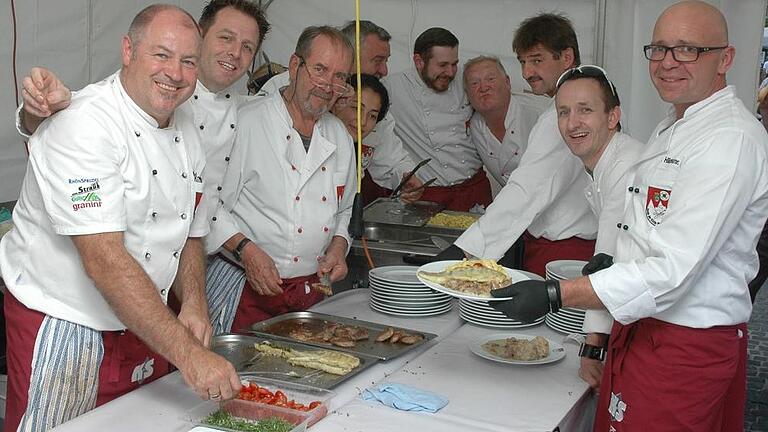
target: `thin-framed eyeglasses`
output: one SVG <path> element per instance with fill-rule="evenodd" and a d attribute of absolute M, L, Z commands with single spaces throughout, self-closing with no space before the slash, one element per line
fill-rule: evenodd
<path fill-rule="evenodd" d="M 615 87 L 608 77 L 606 71 L 601 67 L 594 65 L 582 65 L 567 70 L 559 77 L 556 84 L 556 88 L 560 88 L 562 84 L 572 79 L 583 77 L 587 77 L 601 79 L 607 82 L 613 96 L 618 99 L 618 96 Z"/>
<path fill-rule="evenodd" d="M 320 87 L 324 89 L 330 89 L 332 92 L 340 97 L 350 96 L 354 92 L 353 88 L 342 79 L 340 83 L 335 80 L 332 82 L 323 77 L 325 69 L 322 65 L 316 65 L 311 68 L 302 56 L 298 56 L 301 62 L 305 67 L 308 73 L 311 83 L 317 87 Z"/>
<path fill-rule="evenodd" d="M 700 55 L 707 52 L 724 49 L 728 47 L 728 45 L 724 46 L 710 47 L 700 47 L 685 45 L 669 46 L 650 44 L 643 47 L 644 54 L 647 59 L 651 61 L 663 61 L 668 51 L 672 51 L 672 56 L 675 61 L 681 63 L 688 63 L 697 61 Z"/>

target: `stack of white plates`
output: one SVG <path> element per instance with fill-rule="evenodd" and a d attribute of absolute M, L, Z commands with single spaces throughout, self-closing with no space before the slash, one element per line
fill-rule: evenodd
<path fill-rule="evenodd" d="M 437 292 L 421 283 L 416 276 L 417 266 L 387 266 L 375 268 L 369 271 L 370 307 L 376 311 L 392 315 L 415 317 L 439 315 L 450 311 L 453 305 L 451 296 Z"/>
<path fill-rule="evenodd" d="M 524 323 L 510 319 L 501 312 L 490 307 L 487 301 L 470 300 L 461 298 L 459 301 L 460 307 L 460 314 L 461 318 L 470 323 L 486 327 L 510 329 L 517 328 L 527 327 L 539 324 L 544 321 L 544 317 L 531 323 Z"/>
<path fill-rule="evenodd" d="M 548 313 L 545 319 L 546 325 L 556 331 L 566 334 L 571 334 L 576 333 L 583 334 L 582 327 L 586 311 L 583 309 L 566 307 L 561 309 L 556 313 Z M 555 280 L 574 279 L 582 276 L 581 271 L 583 267 L 587 262 L 578 260 L 559 260 L 550 262 L 546 266 L 546 278 Z"/>

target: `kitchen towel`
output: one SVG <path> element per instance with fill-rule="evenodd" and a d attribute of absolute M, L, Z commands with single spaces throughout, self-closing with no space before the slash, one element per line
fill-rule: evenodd
<path fill-rule="evenodd" d="M 400 410 L 409 411 L 436 412 L 448 404 L 448 399 L 435 393 L 423 390 L 403 384 L 395 383 L 386 383 L 364 390 L 362 394 L 363 400 L 370 401 L 377 401 L 383 404 Z"/>

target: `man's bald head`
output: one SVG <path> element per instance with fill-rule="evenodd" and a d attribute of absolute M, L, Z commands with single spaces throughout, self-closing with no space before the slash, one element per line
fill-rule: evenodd
<path fill-rule="evenodd" d="M 688 107 L 706 99 L 726 86 L 726 72 L 732 67 L 736 49 L 728 44 L 728 33 L 725 18 L 718 9 L 702 1 L 682 1 L 668 8 L 659 16 L 654 28 L 651 46 L 656 53 L 663 54 L 663 58 L 657 57 L 649 61 L 649 70 L 652 81 L 662 99 L 675 107 L 677 117 L 681 118 Z"/>

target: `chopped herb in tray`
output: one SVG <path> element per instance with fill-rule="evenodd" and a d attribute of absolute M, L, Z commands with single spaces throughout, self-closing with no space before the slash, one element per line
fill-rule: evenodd
<path fill-rule="evenodd" d="M 202 420 L 203 424 L 246 432 L 288 432 L 294 428 L 294 425 L 284 420 L 277 418 L 269 418 L 256 421 L 252 421 L 235 417 L 223 410 L 217 410 Z"/>

